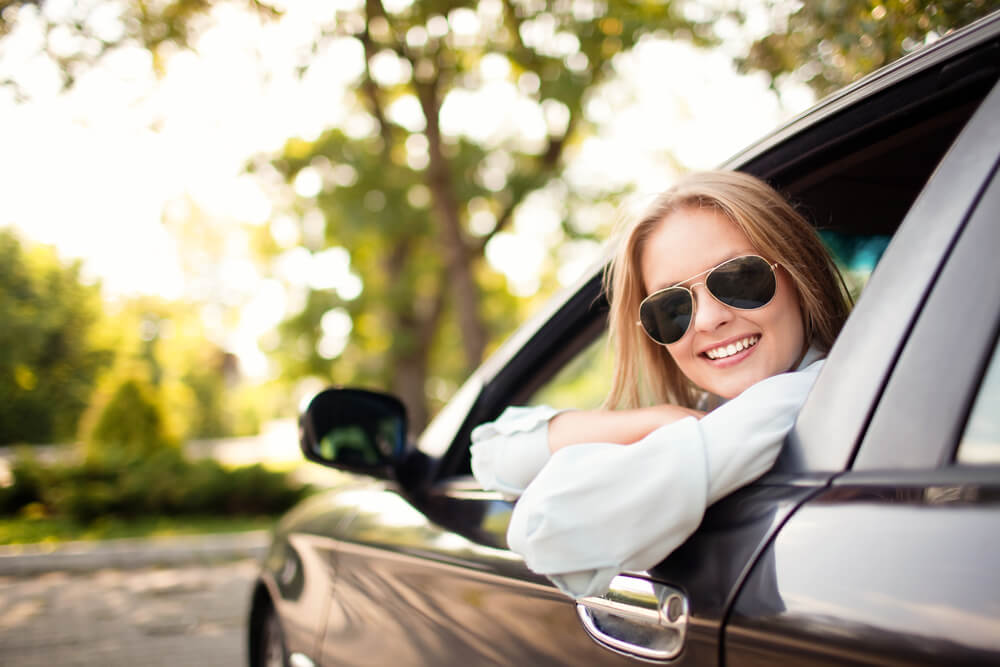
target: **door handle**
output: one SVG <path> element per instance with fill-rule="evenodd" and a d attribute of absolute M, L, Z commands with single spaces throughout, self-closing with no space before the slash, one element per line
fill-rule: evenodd
<path fill-rule="evenodd" d="M 615 576 L 608 592 L 604 595 L 581 598 L 577 602 L 577 612 L 586 631 L 597 642 L 614 651 L 647 660 L 665 661 L 677 657 L 683 648 L 689 619 L 689 607 L 687 598 L 682 592 L 669 586 L 626 575 Z"/>

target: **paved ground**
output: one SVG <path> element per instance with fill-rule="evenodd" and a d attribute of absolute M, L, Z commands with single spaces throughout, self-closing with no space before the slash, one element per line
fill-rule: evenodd
<path fill-rule="evenodd" d="M 10 667 L 97 665 L 110 667 L 203 665 L 218 666 L 247 664 L 244 646 L 245 618 L 252 582 L 258 567 L 254 560 L 246 559 L 233 562 L 124 570 L 105 569 L 88 572 L 52 572 L 31 577 L 0 576 L 0 664 Z"/>
<path fill-rule="evenodd" d="M 246 664 L 245 625 L 251 586 L 269 538 L 266 530 L 243 534 L 108 541 L 0 547 L 0 667 L 71 666 L 80 665 L 110 667 L 205 665 L 210 667 Z M 296 445 L 294 422 L 272 424 L 262 436 L 190 443 L 188 453 L 193 457 L 210 456 L 234 465 L 265 461 L 284 464 L 301 461 Z M 322 486 L 330 482 L 332 471 L 317 465 L 304 465 L 294 470 L 297 479 Z M 35 450 L 40 458 L 56 460 L 73 455 L 72 447 L 52 446 Z M 0 484 L 4 483 L 14 451 L 0 447 Z"/>
<path fill-rule="evenodd" d="M 156 567 L 182 567 L 248 559 L 263 559 L 270 541 L 270 533 L 267 529 L 242 533 L 144 538 L 132 538 L 98 541 L 89 541 L 0 546 L 0 577 L 21 577 L 58 571 L 75 572 L 87 572 L 103 569 L 132 569 Z"/>

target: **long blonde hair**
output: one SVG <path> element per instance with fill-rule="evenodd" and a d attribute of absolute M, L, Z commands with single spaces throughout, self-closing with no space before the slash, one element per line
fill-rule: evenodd
<path fill-rule="evenodd" d="M 618 249 L 604 276 L 604 289 L 610 302 L 609 329 L 615 364 L 612 386 L 604 406 L 611 408 L 629 408 L 651 403 L 668 403 L 695 408 L 705 393 L 682 374 L 665 347 L 650 340 L 636 324 L 640 302 L 646 295 L 640 269 L 641 257 L 647 241 L 667 216 L 684 208 L 707 208 L 726 216 L 743 231 L 756 251 L 770 261 L 779 263 L 795 286 L 803 322 L 806 345 L 828 351 L 849 313 L 850 299 L 839 271 L 813 227 L 773 188 L 755 177 L 740 172 L 712 171 L 689 175 L 659 196 L 643 215 L 620 231 Z"/>

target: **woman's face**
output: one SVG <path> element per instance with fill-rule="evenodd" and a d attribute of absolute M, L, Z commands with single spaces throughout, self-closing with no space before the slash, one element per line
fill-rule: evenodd
<path fill-rule="evenodd" d="M 804 352 L 804 329 L 795 286 L 780 265 L 776 270 L 776 294 L 769 304 L 756 310 L 741 310 L 728 307 L 712 297 L 704 285 L 705 276 L 699 274 L 729 259 L 748 254 L 759 254 L 739 227 L 723 215 L 713 210 L 692 207 L 676 211 L 667 216 L 648 239 L 640 258 L 640 267 L 646 294 L 679 283 L 692 290 L 696 302 L 694 319 L 682 338 L 675 343 L 665 346 L 682 373 L 699 387 L 727 399 L 736 396 L 758 381 L 793 368 Z M 738 343 L 748 346 L 732 355 L 727 348 Z"/>

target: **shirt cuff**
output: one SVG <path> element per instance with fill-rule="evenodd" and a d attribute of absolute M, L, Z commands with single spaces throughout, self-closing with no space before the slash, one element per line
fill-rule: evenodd
<path fill-rule="evenodd" d="M 472 472 L 483 489 L 500 491 L 506 495 L 519 496 L 547 462 L 550 455 L 548 444 L 548 421 L 560 411 L 546 406 L 532 407 L 510 407 L 495 421 L 480 425 L 472 431 L 471 460 Z"/>

